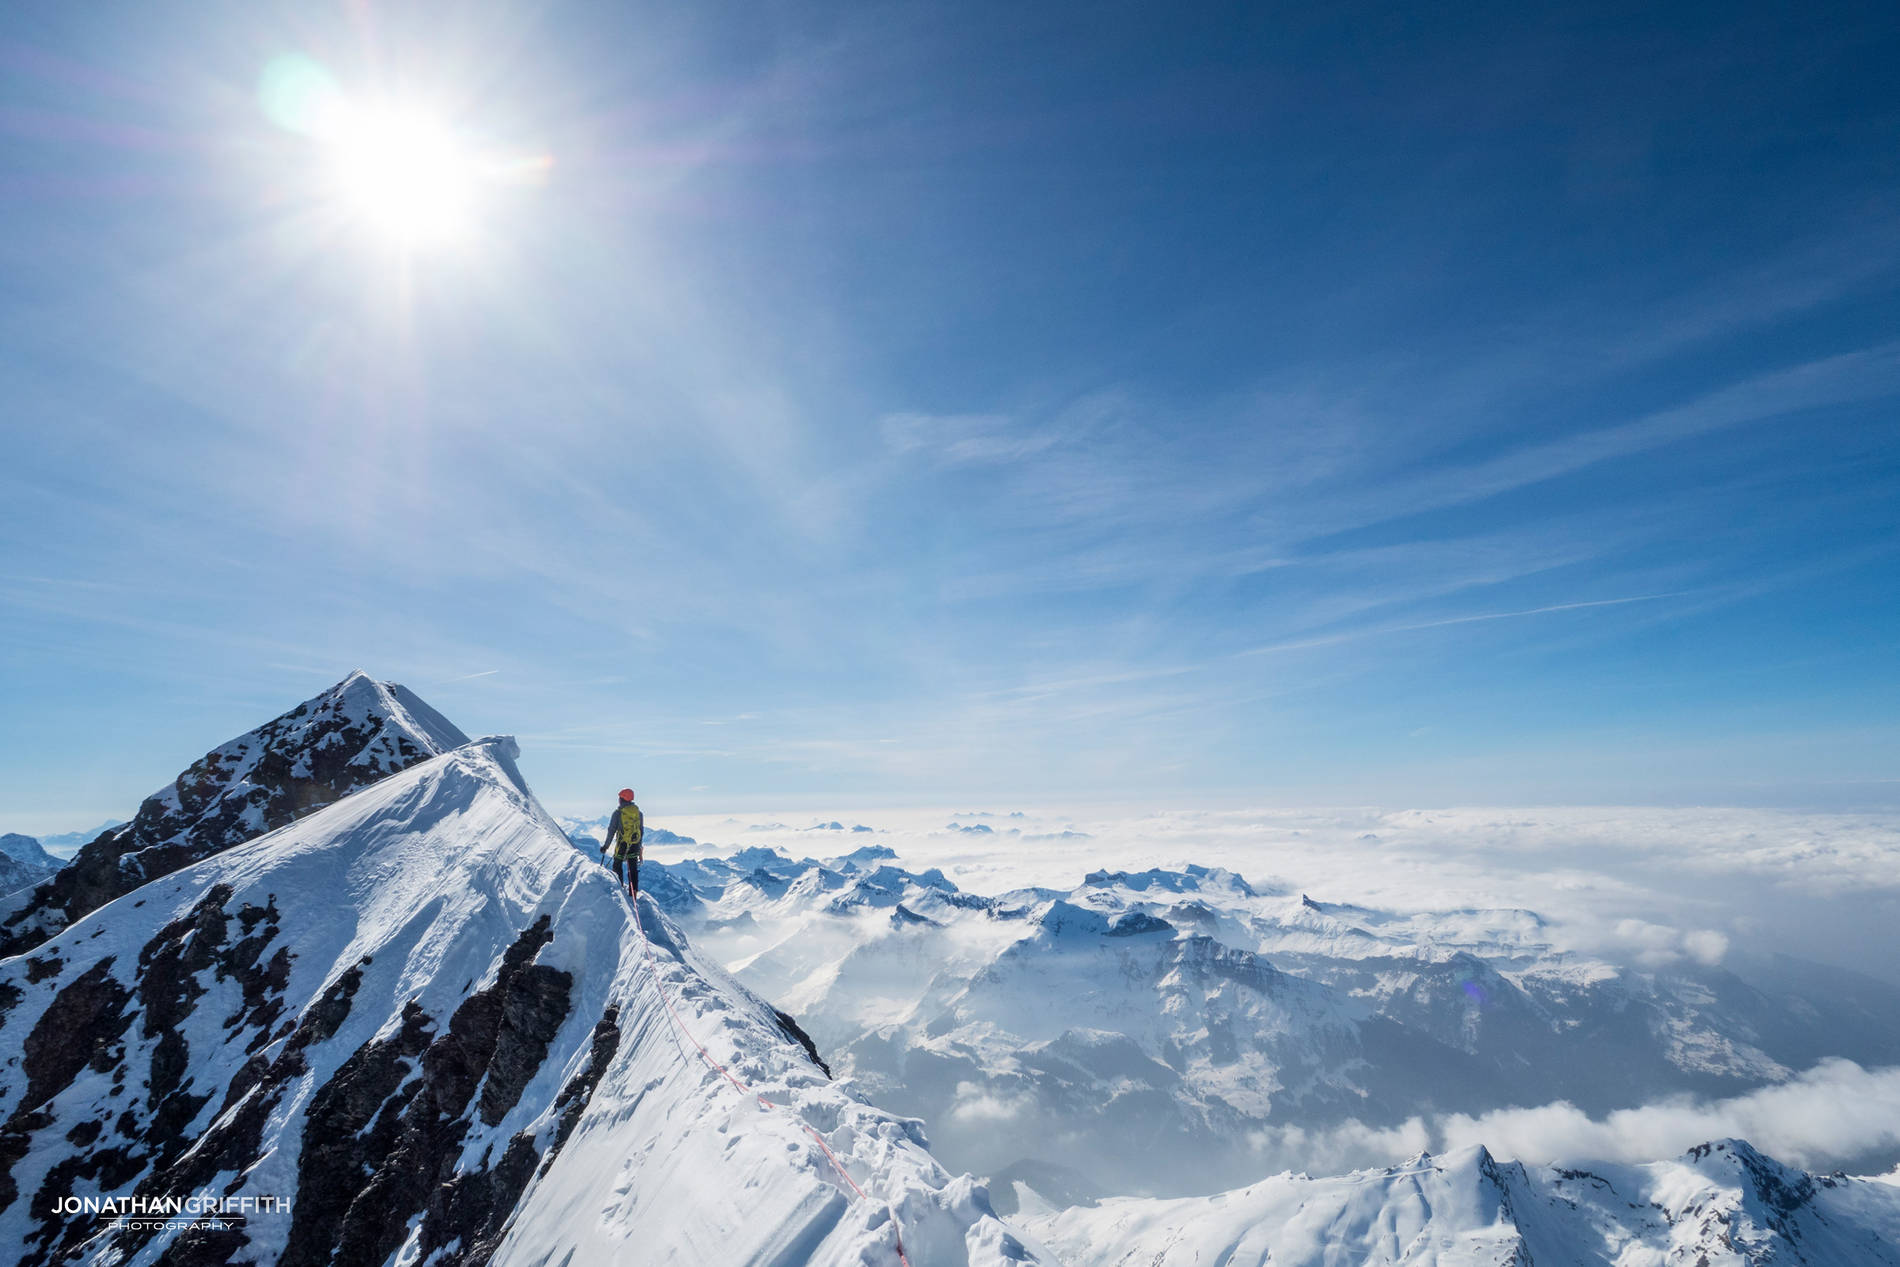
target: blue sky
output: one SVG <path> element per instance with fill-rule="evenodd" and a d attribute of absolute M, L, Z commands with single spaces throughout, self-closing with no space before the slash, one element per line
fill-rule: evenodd
<path fill-rule="evenodd" d="M 1900 539 L 1900 16 L 1888 5 L 1458 6 L 1023 6 L 162 4 L 14 7 L 0 23 L 0 391 L 0 687 L 8 701 L 0 787 L 7 828 L 57 832 L 123 813 L 196 755 L 358 668 L 414 687 L 469 731 L 513 731 L 543 798 L 576 809 L 629 782 L 658 810 L 971 801 L 1640 802 L 1879 806 L 1900 804 L 1896 600 Z M 323 66 L 342 94 L 423 100 L 471 146 L 549 161 L 543 181 L 489 190 L 454 248 L 399 250 L 330 207 L 313 144 L 266 114 L 259 77 L 292 54 Z"/>

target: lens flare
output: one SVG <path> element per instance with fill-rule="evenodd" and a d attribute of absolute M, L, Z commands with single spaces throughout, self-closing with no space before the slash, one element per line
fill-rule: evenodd
<path fill-rule="evenodd" d="M 271 59 L 260 74 L 259 101 L 266 117 L 280 128 L 306 137 L 319 138 L 336 127 L 343 105 L 343 95 L 336 81 L 320 63 L 302 54 L 285 54 Z"/>

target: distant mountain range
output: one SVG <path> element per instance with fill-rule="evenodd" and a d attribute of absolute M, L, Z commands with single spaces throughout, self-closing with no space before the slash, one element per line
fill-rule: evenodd
<path fill-rule="evenodd" d="M 1287 1128 L 1393 1127 L 1410 1119 L 1566 1102 L 1596 1115 L 1682 1094 L 1722 1098 L 1777 1084 L 1831 1056 L 1875 1066 L 1900 1065 L 1900 989 L 1848 972 L 1731 952 L 1734 968 L 1685 961 L 1648 971 L 1554 950 L 1533 911 L 1469 910 L 1399 915 L 1258 887 L 1227 871 L 1095 872 L 1071 890 L 1029 889 L 989 897 L 963 892 L 939 871 L 906 872 L 889 849 L 870 847 L 831 860 L 795 860 L 765 848 L 648 867 L 645 883 L 672 916 L 751 987 L 798 1015 L 833 1061 L 877 1102 L 929 1121 L 937 1151 L 952 1165 L 995 1176 L 1059 1173 L 1070 1197 L 1195 1195 L 1248 1184 L 1283 1159 L 1264 1144 Z"/>
<path fill-rule="evenodd" d="M 107 831 L 123 825 L 123 820 L 109 820 L 92 829 L 84 831 L 75 831 L 42 836 L 38 838 L 40 845 L 49 853 L 60 859 L 69 859 L 82 847 Z"/>
<path fill-rule="evenodd" d="M 1167 1200 L 1119 1199 L 1057 1211 L 1028 1190 L 1015 1218 L 1069 1263 L 1114 1267 L 1332 1267 L 1337 1264 L 1434 1264 L 1443 1267 L 1602 1267 L 1646 1263 L 1709 1267 L 1865 1267 L 1900 1264 L 1900 1188 L 1882 1182 L 1804 1173 L 1767 1158 L 1741 1140 L 1715 1140 L 1668 1161 L 1639 1166 L 1537 1167 L 1497 1161 L 1482 1146 L 1439 1157 L 1422 1155 L 1398 1166 L 1322 1180 L 1289 1173 L 1216 1197 Z"/>

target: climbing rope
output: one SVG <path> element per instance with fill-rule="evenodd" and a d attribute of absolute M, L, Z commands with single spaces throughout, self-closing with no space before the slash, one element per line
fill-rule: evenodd
<path fill-rule="evenodd" d="M 755 1099 L 762 1108 L 784 1112 L 811 1136 L 839 1176 L 859 1200 L 873 1201 L 848 1172 L 819 1132 L 789 1107 L 780 1105 L 746 1086 L 708 1051 L 692 1034 L 674 1007 L 660 978 L 649 940 L 643 928 L 637 896 L 634 900 L 634 923 L 639 934 L 650 977 L 661 1001 L 677 1030 L 697 1051 L 702 1060 L 743 1096 Z M 905 1251 L 895 1211 L 888 1203 L 883 1203 L 893 1231 L 896 1254 L 903 1267 L 912 1267 Z"/>

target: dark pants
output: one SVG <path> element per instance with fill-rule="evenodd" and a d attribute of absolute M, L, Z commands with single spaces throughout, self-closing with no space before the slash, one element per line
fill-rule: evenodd
<path fill-rule="evenodd" d="M 635 891 L 638 891 L 638 881 L 639 857 L 622 858 L 614 854 L 611 858 L 611 864 L 618 881 Z"/>

